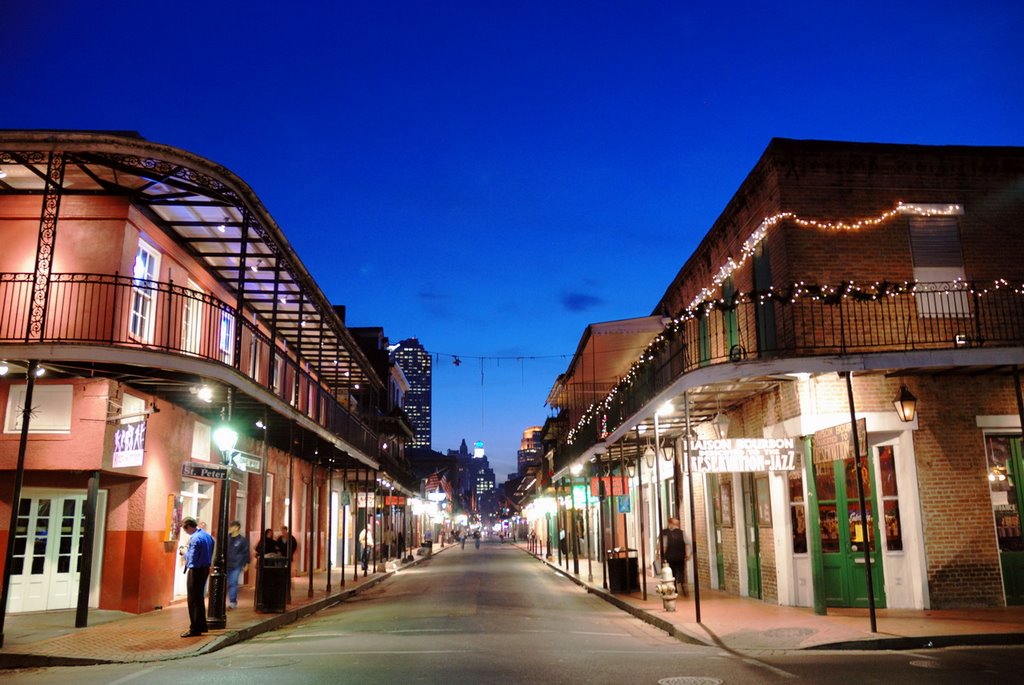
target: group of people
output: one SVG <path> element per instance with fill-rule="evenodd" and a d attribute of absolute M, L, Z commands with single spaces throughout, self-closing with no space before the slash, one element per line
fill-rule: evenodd
<path fill-rule="evenodd" d="M 184 560 L 184 568 L 190 625 L 188 630 L 182 633 L 181 637 L 193 637 L 209 632 L 204 601 L 206 586 L 213 560 L 215 541 L 202 524 L 192 517 L 186 517 L 182 523 L 182 529 L 190 536 L 187 547 L 180 550 Z M 228 600 L 228 610 L 237 608 L 239 586 L 242 574 L 247 569 L 251 559 L 248 541 L 241 531 L 241 523 L 237 520 L 231 522 L 225 549 L 225 562 L 227 574 Z M 295 537 L 291 535 L 287 526 L 282 526 L 280 536 L 275 537 L 272 529 L 267 529 L 256 547 L 256 557 L 288 556 L 293 562 L 298 543 Z"/>

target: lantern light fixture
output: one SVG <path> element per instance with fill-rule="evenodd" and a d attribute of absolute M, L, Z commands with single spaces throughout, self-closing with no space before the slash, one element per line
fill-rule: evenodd
<path fill-rule="evenodd" d="M 916 415 L 916 409 L 917 399 L 909 390 L 905 385 L 901 385 L 899 393 L 893 401 L 894 407 L 899 418 L 903 422 L 912 422 Z"/>

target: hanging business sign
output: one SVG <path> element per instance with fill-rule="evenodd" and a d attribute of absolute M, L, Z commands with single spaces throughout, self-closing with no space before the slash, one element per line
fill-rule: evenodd
<path fill-rule="evenodd" d="M 406 502 L 406 498 L 402 496 L 388 495 L 384 495 L 384 506 L 404 506 Z"/>
<path fill-rule="evenodd" d="M 623 495 L 627 493 L 626 484 L 627 479 L 620 476 L 605 476 L 601 477 L 591 477 L 591 494 L 595 496 Z"/>
<path fill-rule="evenodd" d="M 836 426 L 815 432 L 813 443 L 813 464 L 826 463 L 854 458 L 853 442 L 851 425 L 847 422 Z M 860 457 L 867 458 L 867 443 L 866 420 L 861 418 L 855 422 L 860 450 Z"/>
<path fill-rule="evenodd" d="M 114 443 L 111 463 L 113 468 L 124 468 L 141 466 L 143 462 L 146 434 L 147 422 L 144 418 L 142 421 L 118 425 L 114 431 Z"/>
<path fill-rule="evenodd" d="M 716 439 L 696 440 L 691 445 L 690 470 L 699 473 L 760 472 L 794 470 L 796 462 L 796 438 L 735 438 L 731 439 Z"/>

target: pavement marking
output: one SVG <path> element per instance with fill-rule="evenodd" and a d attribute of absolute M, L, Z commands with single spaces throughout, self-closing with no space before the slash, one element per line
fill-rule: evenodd
<path fill-rule="evenodd" d="M 308 652 L 304 653 L 292 652 L 288 652 L 288 656 L 301 657 L 317 657 L 364 654 L 369 655 L 429 654 L 454 654 L 477 653 L 479 650 L 467 649 L 451 650 L 335 650 L 327 652 Z M 267 658 L 280 658 L 281 654 L 273 654 L 258 653 L 245 655 L 248 657 Z"/>
<path fill-rule="evenodd" d="M 110 685 L 119 685 L 122 683 L 128 682 L 147 675 L 164 667 L 161 665 L 147 668 L 143 670 L 122 677 L 107 684 Z"/>

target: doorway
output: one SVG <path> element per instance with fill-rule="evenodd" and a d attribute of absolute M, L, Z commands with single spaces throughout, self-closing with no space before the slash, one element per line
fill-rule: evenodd
<path fill-rule="evenodd" d="M 1024 459 L 1021 436 L 990 435 L 985 439 L 988 462 L 988 477 L 1002 572 L 1005 598 L 1007 605 L 1024 605 L 1024 539 L 1022 535 L 1020 513 L 1024 506 L 1024 493 L 1016 483 L 1024 473 Z"/>
<path fill-rule="evenodd" d="M 760 599 L 762 590 L 761 567 L 760 563 L 758 491 L 753 473 L 743 473 L 742 480 L 744 515 L 746 530 L 745 543 L 748 597 Z"/>
<path fill-rule="evenodd" d="M 83 492 L 33 491 L 27 490 L 20 501 L 14 535 L 14 553 L 11 563 L 10 594 L 8 609 L 11 613 L 75 608 L 77 606 L 85 524 L 85 506 L 87 495 Z M 98 607 L 99 590 L 106 503 L 106 491 L 100 491 L 97 506 L 93 553 L 92 577 L 89 606 Z"/>
<path fill-rule="evenodd" d="M 213 497 L 214 483 L 186 478 L 182 480 L 182 486 L 180 495 L 182 518 L 193 517 L 210 532 L 208 522 L 213 519 L 214 511 Z M 178 531 L 178 553 L 174 577 L 174 599 L 187 596 L 186 581 L 187 576 L 184 572 L 185 557 L 184 553 L 187 548 L 190 537 L 183 529 Z"/>
<path fill-rule="evenodd" d="M 863 459 L 859 475 L 864 490 L 866 507 L 866 525 L 862 525 L 857 486 L 858 471 L 854 458 L 814 463 L 815 476 L 814 483 L 818 505 L 819 531 L 821 546 L 821 558 L 815 562 L 822 565 L 826 607 L 868 607 L 868 602 L 864 555 L 866 544 L 870 552 L 874 605 L 879 608 L 885 608 L 884 587 L 877 519 L 872 513 L 877 510 L 876 495 L 872 486 L 875 477 L 871 459 Z"/>

